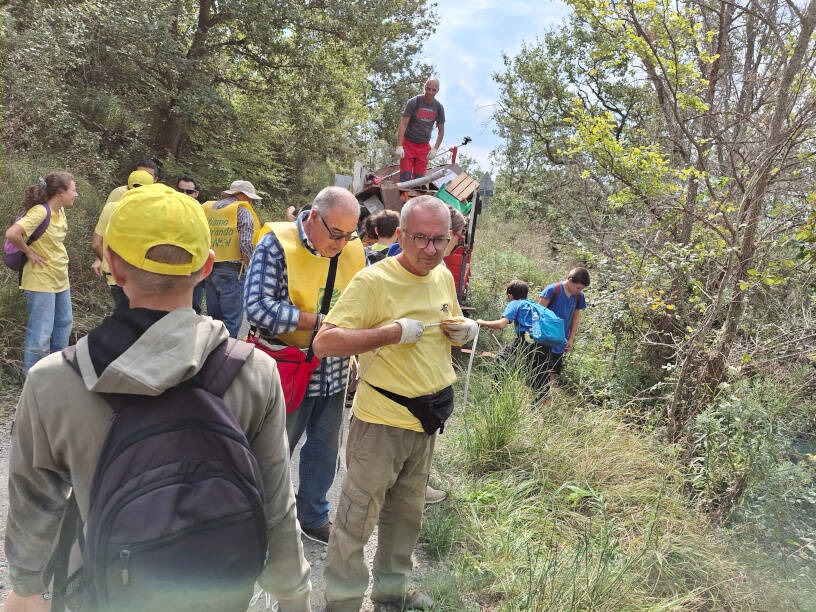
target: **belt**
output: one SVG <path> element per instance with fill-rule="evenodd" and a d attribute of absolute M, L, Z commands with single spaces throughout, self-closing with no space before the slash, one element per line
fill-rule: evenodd
<path fill-rule="evenodd" d="M 221 262 L 215 262 L 213 265 L 214 268 L 219 268 L 240 269 L 244 264 L 240 261 L 223 261 Z"/>

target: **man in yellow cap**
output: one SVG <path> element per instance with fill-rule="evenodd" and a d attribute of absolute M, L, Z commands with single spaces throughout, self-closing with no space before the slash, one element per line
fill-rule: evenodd
<path fill-rule="evenodd" d="M 109 267 L 103 255 L 105 231 L 111 216 L 122 195 L 131 189 L 144 185 L 149 185 L 155 183 L 155 163 L 152 170 L 144 164 L 151 160 L 143 160 L 140 166 L 129 175 L 127 185 L 122 187 L 123 191 L 116 196 L 116 189 L 110 194 L 107 201 L 100 214 L 92 239 L 92 248 L 97 256 L 92 265 L 92 269 L 99 277 L 104 275 L 113 299 L 115 308 L 128 307 L 128 298 L 119 286 L 115 283 Z"/>
<path fill-rule="evenodd" d="M 150 158 L 145 158 L 134 163 L 131 168 L 131 172 L 139 170 L 149 173 L 152 177 L 152 182 L 156 182 L 158 177 L 158 168 L 156 162 Z M 116 202 L 128 191 L 128 185 L 123 185 L 112 190 L 109 194 L 106 200 L 106 204 L 112 202 Z"/>
<path fill-rule="evenodd" d="M 212 274 L 206 279 L 206 302 L 208 315 L 217 320 L 223 321 L 231 337 L 237 337 L 243 318 L 244 269 L 253 252 L 260 223 L 250 203 L 261 199 L 251 182 L 239 180 L 233 182 L 228 190 L 223 191 L 224 198 L 216 202 L 210 201 L 204 203 L 203 208 L 210 225 L 212 244 L 215 255 L 215 263 Z"/>
<path fill-rule="evenodd" d="M 9 511 L 5 542 L 12 591 L 6 603 L 5 611 L 48 609 L 43 597 L 44 575 L 71 487 L 81 516 L 91 525 L 91 483 L 114 413 L 104 394 L 161 397 L 191 386 L 208 388 L 199 375 L 209 357 L 229 339 L 223 324 L 195 314 L 191 306 L 193 286 L 210 272 L 213 262 L 207 222 L 199 203 L 165 185 L 148 185 L 128 191 L 114 212 L 108 225 L 106 254 L 113 276 L 129 297 L 132 308 L 117 310 L 76 344 L 74 356 L 55 353 L 37 363 L 29 372 L 17 409 L 11 447 Z M 268 547 L 266 566 L 256 580 L 278 599 L 281 611 L 309 611 L 309 566 L 305 560 L 297 524 L 285 433 L 285 406 L 274 360 L 254 349 L 232 379 L 224 381 L 223 404 L 247 440 L 265 490 L 258 520 L 265 524 Z M 143 503 L 140 512 L 154 513 L 155 523 L 164 520 L 169 507 L 170 517 L 196 515 L 208 509 L 185 504 L 182 490 L 173 506 L 156 494 L 155 503 Z M 137 550 L 130 571 L 122 564 L 122 583 L 137 588 L 147 569 L 139 565 Z M 187 567 L 181 567 L 188 592 L 208 587 Z M 163 587 L 173 597 L 178 588 L 172 580 Z M 218 495 L 230 496 L 225 480 Z M 205 529 L 220 529 L 223 525 L 210 522 Z M 216 553 L 206 562 L 218 563 L 220 555 Z M 184 432 L 191 444 L 200 439 Z M 181 531 L 186 539 L 193 530 Z"/>

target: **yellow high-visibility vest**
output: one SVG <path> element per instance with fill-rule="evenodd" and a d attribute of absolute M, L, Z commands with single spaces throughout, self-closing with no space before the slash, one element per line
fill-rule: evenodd
<path fill-rule="evenodd" d="M 237 224 L 238 211 L 239 207 L 246 208 L 253 216 L 253 247 L 259 238 L 260 221 L 249 203 L 237 201 L 222 208 L 214 209 L 215 201 L 208 201 L 202 205 L 210 227 L 211 241 L 211 247 L 215 254 L 215 262 L 241 260 L 241 255 Z"/>
<path fill-rule="evenodd" d="M 330 258 L 314 255 L 305 248 L 301 242 L 297 224 L 290 222 L 270 222 L 265 224 L 259 235 L 272 231 L 283 248 L 287 267 L 288 288 L 291 301 L 299 310 L 312 313 L 319 312 L 325 290 Z M 347 242 L 339 257 L 331 303 L 332 307 L 356 273 L 366 265 L 364 249 L 360 240 Z M 279 339 L 288 345 L 306 348 L 311 338 L 312 330 L 297 330 L 293 332 L 278 335 Z"/>

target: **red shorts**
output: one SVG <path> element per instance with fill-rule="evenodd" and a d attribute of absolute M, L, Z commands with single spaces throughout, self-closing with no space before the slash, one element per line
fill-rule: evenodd
<path fill-rule="evenodd" d="M 403 181 L 419 177 L 424 175 L 428 165 L 427 155 L 431 148 L 429 142 L 418 144 L 404 138 L 403 141 L 404 156 L 400 161 L 400 180 Z"/>

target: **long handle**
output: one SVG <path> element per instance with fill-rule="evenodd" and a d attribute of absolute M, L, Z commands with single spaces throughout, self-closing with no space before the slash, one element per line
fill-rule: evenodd
<path fill-rule="evenodd" d="M 466 378 L 464 391 L 463 398 L 463 405 L 466 406 L 468 397 L 469 386 L 469 382 L 474 358 L 476 351 L 479 333 L 481 327 L 478 327 L 476 335 L 474 338 L 468 363 L 466 374 Z"/>

